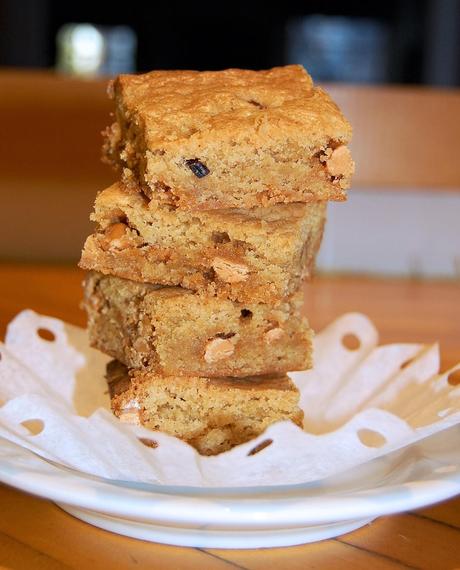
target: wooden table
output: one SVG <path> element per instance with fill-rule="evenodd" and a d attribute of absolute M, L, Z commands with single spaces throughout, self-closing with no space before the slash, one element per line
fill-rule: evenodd
<path fill-rule="evenodd" d="M 417 512 L 382 518 L 359 530 L 339 538 L 305 546 L 267 550 L 238 551 L 179 548 L 133 540 L 97 529 L 71 517 L 50 502 L 32 497 L 6 486 L 0 486 L 0 566 L 18 570 L 75 568 L 110 569 L 170 568 L 179 569 L 199 568 L 302 569 L 371 569 L 410 568 L 449 569 L 460 568 L 460 498 Z M 460 361 L 460 282 L 430 282 L 322 277 L 307 287 L 307 310 L 312 324 L 317 330 L 338 315 L 351 310 L 363 311 L 372 318 L 381 332 L 381 341 L 440 341 L 443 368 Z M 79 307 L 81 273 L 72 268 L 41 266 L 0 266 L 0 326 L 3 335 L 7 323 L 17 312 L 26 307 L 82 325 L 85 318 Z"/>

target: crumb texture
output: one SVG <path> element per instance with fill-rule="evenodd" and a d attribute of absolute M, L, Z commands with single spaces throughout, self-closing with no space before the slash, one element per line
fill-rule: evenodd
<path fill-rule="evenodd" d="M 282 204 L 264 208 L 201 211 L 192 213 L 175 209 L 154 196 L 149 201 L 139 189 L 117 183 L 98 194 L 91 219 L 97 223 L 97 230 L 86 241 L 80 263 L 82 268 L 141 282 L 180 286 L 207 294 L 237 301 L 251 301 L 275 304 L 298 289 L 302 280 L 313 273 L 316 256 L 321 241 L 326 215 L 326 202 Z"/>
<path fill-rule="evenodd" d="M 85 305 L 88 315 L 88 328 L 92 345 L 132 368 L 149 370 L 165 375 L 220 377 L 225 376 L 239 377 L 307 369 L 311 367 L 312 345 L 312 333 L 306 321 L 300 314 L 302 296 L 301 291 L 286 299 L 276 307 L 260 303 L 240 303 L 204 296 L 176 287 L 165 287 L 143 284 L 94 272 L 88 275 L 85 286 Z"/>
<path fill-rule="evenodd" d="M 299 392 L 287 375 L 240 378 L 227 378 L 215 379 L 203 377 L 162 377 L 143 371 L 130 371 L 118 362 L 108 370 L 107 376 L 112 396 L 112 410 L 122 420 L 141 424 L 153 430 L 158 430 L 180 438 L 193 446 L 203 455 L 215 455 L 260 435 L 268 426 L 277 421 L 290 420 L 302 426 L 303 412 L 298 408 Z M 137 410 L 137 416 L 133 416 L 133 409 Z M 122 388 L 116 388 L 122 382 Z"/>

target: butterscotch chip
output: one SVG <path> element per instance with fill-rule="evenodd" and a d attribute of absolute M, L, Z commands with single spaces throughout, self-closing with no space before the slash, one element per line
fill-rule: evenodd
<path fill-rule="evenodd" d="M 140 417 L 139 412 L 138 410 L 121 410 L 118 416 L 121 422 L 130 424 L 135 425 L 141 425 Z"/>
<path fill-rule="evenodd" d="M 234 353 L 235 347 L 231 339 L 215 338 L 208 342 L 205 349 L 204 358 L 207 363 L 213 363 L 229 357 Z"/>
<path fill-rule="evenodd" d="M 135 425 L 141 425 L 140 409 L 141 407 L 137 399 L 132 399 L 124 401 L 123 406 L 119 408 L 117 415 L 120 420 L 124 423 L 127 423 Z M 108 378 L 110 373 L 107 373 Z M 126 386 L 126 381 L 124 383 Z M 119 382 L 120 380 L 115 381 Z"/>
<path fill-rule="evenodd" d="M 352 129 L 336 105 L 322 89 L 315 86 L 309 74 L 298 64 L 261 71 L 231 69 L 214 72 L 176 71 L 155 71 L 141 75 L 120 75 L 113 83 L 116 122 L 121 132 L 106 130 L 105 154 L 107 159 L 121 168 L 128 168 L 151 194 L 160 193 L 178 208 L 188 210 L 234 208 L 250 208 L 280 203 L 309 202 L 320 200 L 344 200 L 351 180 L 343 170 L 340 184 L 336 184 L 319 158 L 327 149 L 349 144 Z"/>
<path fill-rule="evenodd" d="M 133 344 L 134 349 L 138 351 L 140 353 L 145 353 L 149 352 L 149 344 L 144 338 L 140 337 L 138 338 L 137 338 Z"/>
<path fill-rule="evenodd" d="M 318 249 L 321 241 L 326 214 L 326 202 L 313 202 L 309 204 L 280 204 L 264 208 L 218 210 L 191 212 L 175 209 L 163 202 L 157 193 L 148 201 L 137 185 L 117 183 L 98 194 L 91 219 L 98 224 L 97 231 L 86 240 L 80 264 L 85 269 L 91 269 L 136 281 L 179 286 L 208 294 L 239 301 L 256 301 L 275 305 L 300 287 L 302 279 L 312 274 Z M 116 231 L 116 247 L 106 238 Z"/>
<path fill-rule="evenodd" d="M 283 329 L 279 327 L 278 327 L 271 329 L 265 333 L 265 341 L 269 344 L 270 344 L 277 341 L 281 339 L 284 335 L 285 334 Z"/>
<path fill-rule="evenodd" d="M 215 377 L 276 373 L 311 368 L 312 332 L 300 312 L 303 298 L 301 291 L 282 300 L 275 310 L 271 305 L 260 303 L 240 303 L 201 294 L 177 287 L 164 287 L 135 282 L 91 271 L 87 277 L 85 287 L 85 305 L 88 315 L 88 327 L 91 344 L 131 368 L 147 369 L 158 374 Z M 274 322 L 282 324 L 284 335 L 269 345 L 266 340 L 266 334 Z"/>
<path fill-rule="evenodd" d="M 127 228 L 126 224 L 122 223 L 115 223 L 107 227 L 107 228 L 105 232 L 106 237 L 110 240 L 115 240 L 120 238 L 124 236 L 128 228 Z"/>
<path fill-rule="evenodd" d="M 354 162 L 352 159 L 350 150 L 345 146 L 340 146 L 333 151 L 326 162 L 327 169 L 331 175 L 330 176 L 347 178 L 351 177 L 354 171 Z"/>
<path fill-rule="evenodd" d="M 237 283 L 248 280 L 249 267 L 243 264 L 234 262 L 217 256 L 213 261 L 212 266 L 219 278 L 228 283 Z"/>
<path fill-rule="evenodd" d="M 290 420 L 302 427 L 303 413 L 298 407 L 299 392 L 287 375 L 273 375 L 242 378 L 223 378 L 159 376 L 147 371 L 137 371 L 125 369 L 124 379 L 119 376 L 112 381 L 108 370 L 107 377 L 111 385 L 115 384 L 111 400 L 112 410 L 121 420 L 123 413 L 134 400 L 139 404 L 139 413 L 137 418 L 144 427 L 163 432 L 181 438 L 196 448 L 201 454 L 212 455 L 225 451 L 238 444 L 243 443 L 259 435 L 271 424 L 277 421 Z M 121 389 L 117 389 L 117 384 L 121 384 Z"/>
<path fill-rule="evenodd" d="M 129 233 L 129 229 L 127 225 L 123 223 L 114 223 L 106 228 L 104 234 L 105 236 L 104 245 L 110 249 L 123 249 L 130 246 L 130 242 L 128 234 Z"/>

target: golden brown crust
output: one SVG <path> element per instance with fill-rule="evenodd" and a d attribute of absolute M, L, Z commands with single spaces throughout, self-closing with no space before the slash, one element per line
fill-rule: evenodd
<path fill-rule="evenodd" d="M 254 71 L 231 69 L 218 72 L 172 71 L 155 71 L 142 75 L 120 75 L 114 83 L 117 125 L 107 131 L 106 155 L 113 162 L 127 168 L 126 172 L 148 186 L 150 191 L 163 193 L 180 208 L 193 210 L 232 207 L 249 208 L 279 203 L 345 199 L 352 169 L 332 175 L 322 159 L 325 153 L 348 143 L 351 137 L 351 128 L 336 105 L 322 89 L 313 86 L 311 78 L 301 66 L 294 65 L 263 71 Z"/>

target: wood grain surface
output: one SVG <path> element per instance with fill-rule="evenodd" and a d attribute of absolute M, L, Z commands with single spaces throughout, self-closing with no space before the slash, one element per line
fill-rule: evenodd
<path fill-rule="evenodd" d="M 269 570 L 290 569 L 375 569 L 422 568 L 431 570 L 460 568 L 460 497 L 417 512 L 381 518 L 361 529 L 336 539 L 308 545 L 280 549 L 230 550 L 188 549 L 138 541 L 106 532 L 71 517 L 50 502 L 30 496 L 6 486 L 0 486 L 0 567 L 18 570 L 28 569 L 51 570 L 68 568 L 87 569 L 213 569 L 236 568 Z M 460 361 L 460 284 L 456 282 L 429 282 L 351 278 L 320 277 L 306 287 L 306 311 L 314 328 L 319 329 L 335 317 L 350 310 L 363 311 L 373 319 L 381 333 L 381 341 L 440 341 L 443 368 Z M 2 337 L 7 323 L 20 309 L 29 308 L 83 326 L 85 318 L 79 307 L 81 272 L 71 267 L 2 265 L 0 269 L 0 327 Z"/>

